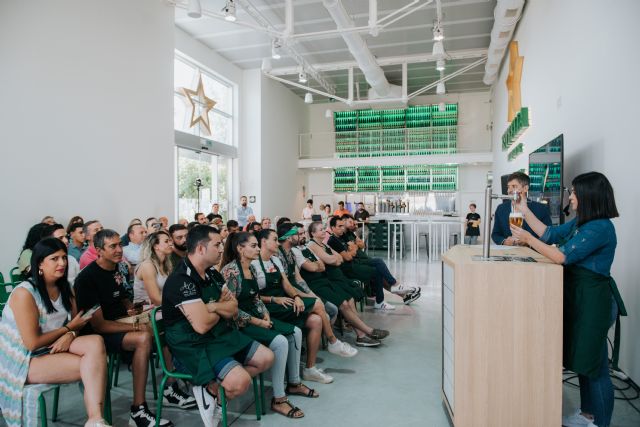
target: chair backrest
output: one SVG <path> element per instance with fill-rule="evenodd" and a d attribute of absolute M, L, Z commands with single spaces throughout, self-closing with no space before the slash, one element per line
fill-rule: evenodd
<path fill-rule="evenodd" d="M 6 282 L 8 283 L 4 283 L 0 284 L 0 303 L 4 304 L 6 303 L 8 299 L 10 294 L 13 290 L 19 283 L 17 282 Z"/>
<path fill-rule="evenodd" d="M 161 316 L 162 312 L 161 307 L 156 307 L 152 310 L 150 318 L 158 355 L 163 372 L 169 373 L 166 366 L 166 362 L 164 358 L 163 348 L 166 346 L 164 326 L 162 318 L 158 318 L 158 312 Z"/>
<path fill-rule="evenodd" d="M 4 283 L 5 282 L 4 277 L 1 271 L 0 274 L 0 283 Z"/>
<path fill-rule="evenodd" d="M 12 282 L 17 282 L 21 280 L 22 276 L 18 267 L 17 266 L 13 268 L 12 268 L 10 272 L 10 278 Z"/>

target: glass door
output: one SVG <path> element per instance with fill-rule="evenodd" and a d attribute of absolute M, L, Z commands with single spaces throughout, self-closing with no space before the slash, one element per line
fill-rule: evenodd
<path fill-rule="evenodd" d="M 177 156 L 178 198 L 178 215 L 179 219 L 185 218 L 190 222 L 194 220 L 195 213 L 201 212 L 206 215 L 211 212 L 212 204 L 219 203 L 220 211 L 225 221 L 228 219 L 228 202 L 230 191 L 230 181 L 231 172 L 230 159 L 200 151 L 192 150 L 178 147 Z"/>

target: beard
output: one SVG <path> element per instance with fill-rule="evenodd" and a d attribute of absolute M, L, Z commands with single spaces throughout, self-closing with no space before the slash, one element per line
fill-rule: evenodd
<path fill-rule="evenodd" d="M 304 246 L 306 243 L 306 237 L 301 237 L 303 238 L 299 238 L 298 245 L 299 246 Z"/>
<path fill-rule="evenodd" d="M 178 250 L 183 252 L 187 250 L 187 246 L 186 243 L 182 245 L 178 245 L 174 243 L 174 247 Z"/>

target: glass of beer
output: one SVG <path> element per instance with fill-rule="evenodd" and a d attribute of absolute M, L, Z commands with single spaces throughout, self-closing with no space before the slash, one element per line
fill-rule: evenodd
<path fill-rule="evenodd" d="M 524 221 L 523 214 L 520 212 L 514 211 L 510 213 L 509 217 L 509 221 L 510 225 L 512 225 L 516 227 L 522 228 L 523 224 L 523 219 Z"/>

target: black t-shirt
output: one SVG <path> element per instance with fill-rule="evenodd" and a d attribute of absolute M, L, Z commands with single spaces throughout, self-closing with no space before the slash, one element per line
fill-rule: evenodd
<path fill-rule="evenodd" d="M 364 221 L 370 217 L 370 216 L 369 212 L 365 209 L 361 210 L 363 211 L 357 210 L 356 213 L 354 215 L 355 220 Z"/>
<path fill-rule="evenodd" d="M 340 238 L 332 234 L 329 239 L 327 243 L 332 249 L 338 253 L 340 253 L 347 250 L 348 249 L 346 244 L 343 239 L 344 239 L 344 235 Z"/>
<path fill-rule="evenodd" d="M 200 276 L 192 265 L 188 258 L 184 258 L 174 269 L 167 279 L 163 288 L 162 295 L 162 303 L 163 319 L 166 325 L 171 325 L 183 320 L 187 320 L 179 307 L 181 305 L 202 301 L 202 288 L 209 286 L 220 286 L 225 283 L 224 279 L 220 273 L 216 270 L 212 269 L 207 270 L 205 280 Z"/>
<path fill-rule="evenodd" d="M 77 277 L 74 286 L 75 287 L 78 310 L 86 311 L 98 303 L 102 309 L 102 314 L 105 320 L 115 320 L 121 317 L 127 316 L 127 310 L 124 301 L 129 297 L 126 287 L 126 278 L 117 267 L 113 270 L 109 271 L 102 268 L 94 261 L 84 268 Z"/>
<path fill-rule="evenodd" d="M 466 217 L 467 221 L 469 221 L 467 224 L 466 232 L 466 236 L 479 236 L 480 234 L 480 227 L 473 227 L 470 221 L 476 221 L 480 219 L 480 215 L 479 214 L 474 212 L 475 213 L 468 213 Z"/>

